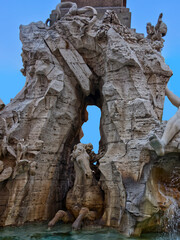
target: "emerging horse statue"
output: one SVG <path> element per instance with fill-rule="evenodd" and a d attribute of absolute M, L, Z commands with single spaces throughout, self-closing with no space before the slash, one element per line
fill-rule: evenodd
<path fill-rule="evenodd" d="M 67 211 L 59 210 L 54 217 L 49 223 L 48 226 L 50 227 L 54 226 L 57 221 L 61 220 L 65 222 L 65 223 L 69 222 L 73 222 L 72 226 L 74 230 L 80 230 L 83 219 L 93 223 L 96 220 L 100 219 L 103 213 L 103 193 L 98 184 L 97 180 L 96 180 L 90 167 L 90 157 L 88 153 L 93 148 L 92 144 L 84 144 L 80 143 L 75 146 L 72 155 L 72 160 L 74 161 L 75 179 L 74 185 L 72 189 L 67 193 L 66 201 L 66 205 Z"/>

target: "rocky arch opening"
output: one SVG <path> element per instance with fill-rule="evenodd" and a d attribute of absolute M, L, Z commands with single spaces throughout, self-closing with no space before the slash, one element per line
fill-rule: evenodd
<path fill-rule="evenodd" d="M 70 87 L 72 83 L 73 95 L 73 102 L 67 106 L 66 101 L 64 101 L 64 95 L 59 100 L 56 104 L 55 117 L 57 113 L 60 115 L 60 119 L 56 120 L 53 117 L 53 121 L 55 125 L 60 123 L 61 127 L 63 120 L 64 128 L 67 124 L 67 134 L 64 140 L 63 145 L 59 150 L 57 154 L 58 162 L 55 169 L 53 177 L 53 181 L 51 189 L 49 196 L 50 196 L 48 206 L 49 210 L 47 211 L 49 221 L 53 217 L 58 210 L 62 209 L 66 211 L 68 209 L 67 204 L 68 194 L 75 185 L 76 178 L 76 174 L 74 166 L 74 159 L 72 154 L 76 147 L 80 142 L 80 137 L 81 129 L 82 125 L 86 122 L 86 110 L 87 106 L 93 106 L 98 107 L 100 113 L 103 107 L 102 83 L 102 79 L 94 73 L 90 81 L 90 94 L 87 96 L 83 91 L 80 84 L 79 85 L 75 78 L 74 81 L 69 81 Z M 98 154 L 92 153 L 92 151 L 87 150 L 87 154 L 90 156 L 89 160 L 91 169 L 93 173 L 93 187 L 96 186 L 100 178 L 99 162 L 100 158 L 104 155 L 105 151 L 106 142 L 106 138 L 105 134 L 103 130 L 102 124 L 101 123 L 98 130 L 100 133 L 99 152 Z M 104 194 L 102 190 L 98 187 L 100 189 L 101 195 L 104 199 Z M 62 115 L 61 111 L 62 107 L 66 109 Z M 68 76 L 68 71 L 65 67 L 63 71 L 67 70 L 66 73 Z M 65 129 L 60 128 L 63 132 Z M 61 132 L 57 133 L 61 135 Z"/>
<path fill-rule="evenodd" d="M 102 104 L 102 98 L 100 90 L 96 88 L 91 90 L 91 94 L 88 96 L 84 96 L 79 86 L 76 86 L 77 94 L 81 100 L 79 106 L 75 105 L 76 115 L 74 122 L 74 125 L 72 125 L 65 143 L 64 148 L 62 152 L 59 156 L 59 160 L 58 162 L 57 169 L 54 176 L 54 183 L 51 196 L 53 196 L 51 199 L 51 204 L 48 204 L 51 206 L 49 219 L 53 219 L 52 218 L 60 209 L 64 212 L 72 212 L 74 217 L 76 215 L 73 209 L 74 204 L 78 208 L 82 206 L 86 200 L 86 195 L 89 194 L 91 195 L 91 199 L 88 203 L 88 208 L 92 211 L 96 211 L 98 215 L 96 218 L 100 219 L 102 216 L 104 208 L 103 201 L 104 203 L 104 192 L 98 184 L 100 178 L 99 161 L 102 155 L 102 144 L 100 140 L 102 135 L 100 129 L 100 123 Z M 93 120 L 98 122 L 96 127 L 96 131 L 95 129 L 91 129 L 91 131 L 98 135 L 96 142 L 97 146 L 95 152 L 91 151 L 91 147 L 82 146 L 80 143 L 88 144 L 90 143 L 94 145 L 93 141 L 89 138 L 86 142 L 81 139 L 81 127 L 88 122 L 88 117 L 86 113 L 92 111 L 88 109 L 97 109 L 89 114 L 89 120 Z M 80 196 L 77 194 L 81 194 L 81 201 L 78 200 Z M 95 201 L 99 203 L 94 205 L 93 205 Z M 91 171 L 87 171 L 89 167 Z M 94 126 L 93 122 L 91 126 L 95 127 Z M 85 130 L 84 132 L 85 136 L 86 134 Z M 96 209 L 98 205 L 98 211 Z M 87 177 L 85 177 L 87 173 Z M 54 208 L 52 212 L 53 206 Z M 84 152 L 83 147 L 85 150 Z"/>
<path fill-rule="evenodd" d="M 86 117 L 85 118 L 86 122 L 82 125 L 81 129 L 80 138 L 80 142 L 85 144 L 92 143 L 93 147 L 93 151 L 97 154 L 99 150 L 99 142 L 101 137 L 100 134 L 100 127 L 101 109 L 94 105 L 88 105 L 86 108 L 86 114 L 85 112 Z"/>
<path fill-rule="evenodd" d="M 81 124 L 79 130 L 79 142 L 85 144 L 89 144 L 89 143 L 93 145 L 93 148 L 91 152 L 87 152 L 90 154 L 90 167 L 94 174 L 95 178 L 98 182 L 100 178 L 99 163 L 100 158 L 104 155 L 105 151 L 104 147 L 104 143 L 105 139 L 102 127 L 102 104 L 103 100 L 102 97 L 101 92 L 99 89 L 99 85 L 92 90 L 90 95 L 84 98 L 81 114 L 80 113 L 81 120 Z"/>

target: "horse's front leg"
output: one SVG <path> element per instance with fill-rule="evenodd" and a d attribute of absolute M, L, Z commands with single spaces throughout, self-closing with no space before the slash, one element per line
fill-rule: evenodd
<path fill-rule="evenodd" d="M 74 217 L 68 212 L 61 210 L 59 210 L 55 215 L 53 219 L 48 223 L 48 227 L 50 227 L 50 228 L 54 226 L 57 222 L 61 220 L 66 223 L 71 222 L 75 221 L 74 220 Z"/>
<path fill-rule="evenodd" d="M 83 219 L 88 215 L 89 211 L 89 209 L 85 207 L 81 208 L 81 209 L 78 216 L 74 222 L 72 226 L 73 230 L 79 230 L 81 227 Z"/>

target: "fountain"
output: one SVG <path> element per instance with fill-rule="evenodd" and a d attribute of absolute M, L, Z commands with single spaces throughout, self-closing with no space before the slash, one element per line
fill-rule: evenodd
<path fill-rule="evenodd" d="M 119 232 L 117 236 L 138 237 L 148 232 L 158 232 L 169 231 L 173 234 L 177 234 L 179 226 L 180 187 L 179 183 L 180 165 L 180 135 L 178 127 L 167 143 L 162 145 L 162 136 L 170 124 L 161 121 L 165 95 L 168 91 L 166 87 L 172 73 L 161 54 L 167 29 L 160 13 L 156 26 L 147 24 L 147 37 L 124 25 L 114 9 L 107 10 L 101 19 L 93 6 L 83 6 L 79 9 L 76 3 L 65 2 L 62 6 L 69 5 L 65 16 L 61 15 L 62 5 L 58 4 L 56 8 L 45 23 L 39 22 L 20 27 L 20 38 L 22 42 L 22 53 L 23 67 L 22 72 L 26 78 L 26 83 L 23 89 L 7 106 L 3 106 L 0 111 L 0 227 L 25 225 L 25 223 L 46 222 L 51 228 L 58 220 L 73 223 L 72 228 L 77 229 L 91 227 L 105 228 L 106 233 L 115 234 L 106 228 L 114 228 Z M 98 154 L 92 153 L 92 145 L 79 143 L 82 135 L 81 127 L 86 120 L 86 109 L 87 105 L 95 105 L 101 109 L 100 133 L 101 137 Z M 69 235 L 73 234 L 71 230 L 67 230 Z M 99 163 L 92 167 L 94 161 Z M 126 12 L 124 5 L 121 10 Z M 158 151 L 163 145 L 163 151 Z M 52 229 L 47 238 L 53 233 Z"/>

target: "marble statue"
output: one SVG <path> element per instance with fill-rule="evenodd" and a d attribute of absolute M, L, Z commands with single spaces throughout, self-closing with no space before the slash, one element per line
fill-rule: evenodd
<path fill-rule="evenodd" d="M 166 95 L 171 102 L 175 107 L 179 108 L 175 115 L 169 120 L 166 126 L 165 130 L 161 139 L 159 139 L 159 137 L 155 135 L 154 134 L 151 138 L 150 136 L 150 144 L 154 149 L 156 152 L 158 156 L 163 156 L 165 153 L 165 147 L 180 130 L 180 98 L 177 96 L 171 91 L 166 87 L 166 92 L 165 90 Z"/>
<path fill-rule="evenodd" d="M 162 36 L 163 38 L 167 33 L 167 26 L 162 20 L 163 15 L 162 12 L 159 16 L 158 21 L 156 25 L 157 26 L 153 26 L 150 22 L 148 23 L 147 24 L 146 28 L 147 32 L 148 36 L 147 34 L 147 39 L 149 39 L 153 45 L 155 49 L 156 48 L 159 52 L 162 49 L 164 40 L 163 40 Z"/>
<path fill-rule="evenodd" d="M 102 192 L 95 179 L 92 171 L 90 167 L 90 157 L 87 152 L 91 151 L 93 147 L 92 144 L 84 144 L 80 143 L 75 145 L 72 154 L 72 160 L 74 161 L 75 179 L 73 188 L 68 192 L 66 199 L 66 207 L 68 211 L 59 210 L 56 214 L 54 218 L 49 222 L 48 226 L 50 227 L 54 226 L 57 221 L 62 220 L 65 222 L 73 222 L 72 228 L 76 230 L 80 229 L 83 219 L 90 220 L 88 221 L 93 221 L 100 218 L 102 214 L 103 204 L 103 196 Z"/>

